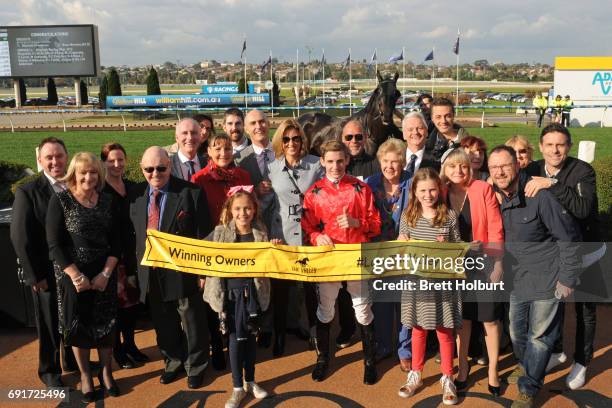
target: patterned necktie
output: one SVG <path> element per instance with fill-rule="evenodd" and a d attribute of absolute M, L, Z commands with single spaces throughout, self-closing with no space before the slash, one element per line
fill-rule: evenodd
<path fill-rule="evenodd" d="M 416 154 L 412 154 L 408 165 L 407 167 L 407 171 L 412 175 L 414 175 L 417 156 Z"/>
<path fill-rule="evenodd" d="M 149 210 L 148 218 L 147 229 L 158 230 L 159 227 L 160 211 L 158 199 L 159 195 L 159 190 L 154 190 L 152 195 L 152 199 L 150 203 Z"/>
<path fill-rule="evenodd" d="M 186 163 L 189 168 L 188 171 L 188 176 L 187 181 L 191 181 L 192 178 L 195 173 L 194 161 L 190 160 L 186 161 Z"/>
<path fill-rule="evenodd" d="M 263 159 L 263 166 L 262 175 L 264 179 L 267 179 L 269 174 L 268 167 L 269 160 L 268 153 L 271 151 L 268 149 L 264 149 L 261 154 Z"/>

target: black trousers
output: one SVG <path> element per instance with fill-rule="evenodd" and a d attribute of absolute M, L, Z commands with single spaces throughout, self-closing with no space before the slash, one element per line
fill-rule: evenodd
<path fill-rule="evenodd" d="M 234 388 L 243 387 L 243 377 L 245 382 L 253 382 L 254 380 L 256 353 L 256 341 L 255 336 L 249 334 L 246 340 L 241 341 L 237 341 L 236 334 L 237 333 L 233 332 L 229 334 L 229 349 L 230 363 L 232 374 L 232 380 Z M 243 369 L 244 371 L 244 378 L 243 375 Z"/>
<path fill-rule="evenodd" d="M 576 320 L 576 333 L 574 359 L 576 362 L 584 366 L 588 366 L 593 356 L 593 345 L 596 329 L 596 309 L 597 303 L 589 302 L 575 302 Z M 553 353 L 559 353 L 563 352 L 563 325 L 559 336 L 553 348 Z M 565 303 L 561 303 L 560 311 L 562 322 L 564 318 Z"/>
<path fill-rule="evenodd" d="M 32 291 L 36 326 L 39 342 L 39 362 L 38 375 L 42 382 L 46 384 L 51 381 L 56 381 L 61 378 L 62 368 L 60 364 L 60 359 L 65 369 L 75 369 L 77 366 L 71 347 L 62 344 L 58 327 L 58 316 L 57 293 L 55 279 L 47 279 L 48 290 L 36 292 Z"/>
<path fill-rule="evenodd" d="M 181 298 L 177 300 L 167 301 L 162 301 L 158 280 L 155 275 L 150 275 L 148 299 L 159 348 L 165 359 L 165 371 L 170 372 L 178 371 L 183 364 L 188 376 L 195 376 L 203 373 L 208 363 L 209 353 L 209 339 L 207 327 L 205 304 L 199 291 L 189 297 Z"/>

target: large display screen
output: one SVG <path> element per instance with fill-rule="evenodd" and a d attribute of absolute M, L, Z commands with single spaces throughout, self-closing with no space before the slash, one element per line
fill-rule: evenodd
<path fill-rule="evenodd" d="M 0 78 L 45 77 L 78 77 L 97 76 L 99 69 L 99 54 L 97 32 L 97 27 L 93 25 L 79 25 L 57 26 L 0 26 Z"/>

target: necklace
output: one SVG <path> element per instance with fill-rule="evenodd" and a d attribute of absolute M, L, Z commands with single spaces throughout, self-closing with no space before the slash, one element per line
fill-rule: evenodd
<path fill-rule="evenodd" d="M 83 194 L 74 194 L 75 198 L 84 206 L 88 208 L 95 206 L 96 202 L 95 204 L 94 197 L 96 196 L 96 192 L 95 191 L 91 193 L 88 196 Z"/>

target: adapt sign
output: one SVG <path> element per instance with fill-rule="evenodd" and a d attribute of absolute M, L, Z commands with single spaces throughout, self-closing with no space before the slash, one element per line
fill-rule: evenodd
<path fill-rule="evenodd" d="M 592 85 L 598 86 L 604 96 L 609 96 L 612 86 L 612 72 L 608 71 L 600 71 L 596 72 L 593 78 Z"/>

